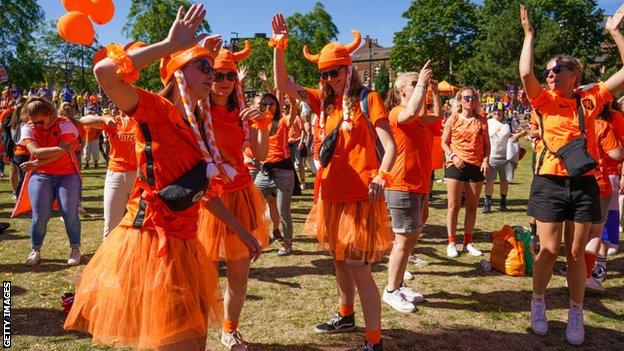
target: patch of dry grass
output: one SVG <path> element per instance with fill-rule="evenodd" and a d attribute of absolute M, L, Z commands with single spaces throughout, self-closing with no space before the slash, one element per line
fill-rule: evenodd
<path fill-rule="evenodd" d="M 429 267 L 408 266 L 417 278 L 411 285 L 426 296 L 427 301 L 419 305 L 417 312 L 407 315 L 396 312 L 384 304 L 382 311 L 383 337 L 385 350 L 553 349 L 567 348 L 565 333 L 568 299 L 563 277 L 554 275 L 547 293 L 550 324 L 549 336 L 537 337 L 529 331 L 529 300 L 531 292 L 531 279 L 509 277 L 495 272 L 485 273 L 479 267 L 480 258 L 463 255 L 456 259 L 446 258 L 445 204 L 443 184 L 435 183 L 436 200 L 432 204 L 430 219 L 417 249 L 419 256 L 431 262 Z M 276 243 L 252 266 L 248 297 L 239 328 L 254 350 L 348 350 L 360 345 L 363 338 L 363 318 L 356 302 L 356 323 L 360 328 L 356 333 L 337 335 L 316 335 L 313 330 L 314 325 L 327 319 L 337 310 L 337 296 L 331 258 L 316 251 L 315 241 L 299 235 L 311 204 L 310 190 L 304 196 L 296 198 L 293 204 L 296 238 L 294 256 L 278 257 Z M 3 280 L 11 280 L 13 284 L 13 347 L 17 350 L 91 350 L 108 348 L 92 346 L 88 335 L 65 332 L 62 328 L 64 317 L 60 308 L 60 295 L 73 289 L 73 282 L 85 265 L 68 268 L 65 264 L 69 250 L 63 224 L 56 216 L 50 221 L 43 251 L 44 263 L 33 269 L 22 265 L 30 249 L 28 234 L 29 218 L 10 219 L 12 231 L 0 237 L 0 272 Z M 601 294 L 588 293 L 585 301 L 586 345 L 594 349 L 624 350 L 624 309 L 623 254 L 609 261 L 610 276 L 605 283 L 608 292 Z M 503 224 L 526 224 L 525 212 L 530 180 L 530 156 L 521 163 L 516 184 L 512 184 L 509 196 L 512 212 L 501 213 L 495 204 L 492 215 L 478 214 L 476 241 L 487 257 L 490 247 L 490 232 L 501 228 Z M 102 226 L 101 211 L 104 170 L 86 171 L 84 199 L 87 209 L 95 218 L 83 220 L 83 253 L 89 258 L 100 244 Z M 8 183 L 0 184 L 0 217 L 8 218 L 12 205 Z M 381 290 L 386 285 L 386 263 L 374 265 L 374 276 Z M 222 350 L 217 331 L 208 335 L 208 350 Z M 463 221 L 463 211 L 460 215 L 460 226 Z"/>

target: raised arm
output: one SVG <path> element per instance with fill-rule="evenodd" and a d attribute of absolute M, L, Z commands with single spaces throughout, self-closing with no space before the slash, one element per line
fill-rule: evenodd
<path fill-rule="evenodd" d="M 258 76 L 260 80 L 263 85 L 267 90 L 267 92 L 268 92 L 275 95 L 275 90 L 268 80 L 264 71 L 262 71 L 258 73 Z"/>
<path fill-rule="evenodd" d="M 139 70 L 158 60 L 175 52 L 192 46 L 207 36 L 207 34 L 195 35 L 198 28 L 201 24 L 206 13 L 202 5 L 194 4 L 187 11 L 181 6 L 178 11 L 175 21 L 172 25 L 167 38 L 162 41 L 139 49 L 133 50 L 126 54 L 132 62 L 135 69 Z M 99 84 L 110 99 L 123 111 L 130 111 L 134 109 L 138 102 L 138 94 L 134 86 L 125 82 L 122 78 L 122 74 L 117 73 L 117 64 L 109 58 L 105 58 L 94 67 L 94 73 Z"/>
<path fill-rule="evenodd" d="M 427 87 L 432 76 L 432 71 L 429 67 L 431 61 L 427 61 L 419 73 L 417 84 L 407 103 L 405 108 L 398 114 L 397 120 L 399 124 L 407 124 L 415 120 L 420 117 L 421 118 L 425 116 L 420 114 L 421 109 L 424 104 L 426 95 Z"/>
<path fill-rule="evenodd" d="M 534 30 L 529 18 L 527 9 L 522 5 L 520 5 L 520 11 L 521 23 L 524 30 L 524 40 L 521 54 L 519 62 L 519 70 L 522 83 L 528 97 L 531 99 L 535 98 L 538 94 L 541 88 L 539 82 L 534 73 L 533 67 L 534 55 Z"/>
<path fill-rule="evenodd" d="M 87 127 L 97 129 L 104 129 L 107 127 L 112 127 L 117 124 L 114 118 L 110 116 L 86 115 L 79 119 L 79 123 Z"/>
<path fill-rule="evenodd" d="M 275 47 L 274 50 L 274 74 L 275 88 L 290 96 L 295 96 L 304 101 L 308 102 L 307 94 L 304 88 L 288 79 L 288 74 L 285 63 L 284 54 L 285 48 Z M 274 15 L 272 19 L 273 39 L 279 40 L 288 37 L 288 27 L 282 14 L 279 13 Z"/>
<path fill-rule="evenodd" d="M 426 114 L 426 106 L 423 106 L 424 112 L 424 116 L 422 120 L 422 124 L 428 125 L 443 117 L 443 110 L 440 95 L 438 89 L 438 82 L 432 79 L 429 83 L 430 88 L 432 92 L 433 102 L 433 114 Z"/>
<path fill-rule="evenodd" d="M 621 31 L 621 24 L 624 17 L 624 5 L 618 9 L 615 15 L 609 18 L 606 23 L 605 27 L 612 37 L 618 49 L 622 61 L 624 64 L 624 36 Z M 613 96 L 624 87 L 624 65 L 620 70 L 606 80 L 605 84 Z"/>

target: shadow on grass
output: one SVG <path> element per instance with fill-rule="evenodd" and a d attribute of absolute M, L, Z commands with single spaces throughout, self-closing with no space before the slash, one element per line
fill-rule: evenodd
<path fill-rule="evenodd" d="M 4 233 L 4 234 L 0 235 L 0 242 L 5 241 L 29 239 L 29 235 L 27 234 L 22 234 L 14 230 L 10 229 L 9 230 Z"/>
<path fill-rule="evenodd" d="M 44 257 L 39 265 L 33 266 L 27 266 L 23 263 L 4 264 L 0 264 L 0 272 L 8 272 L 17 274 L 24 273 L 53 272 L 59 271 L 73 267 L 68 265 L 66 260 L 56 259 L 47 259 Z M 83 266 L 87 264 L 93 255 L 93 254 L 81 255 L 83 256 L 79 265 Z M 24 253 L 24 260 L 27 254 L 28 253 Z"/>

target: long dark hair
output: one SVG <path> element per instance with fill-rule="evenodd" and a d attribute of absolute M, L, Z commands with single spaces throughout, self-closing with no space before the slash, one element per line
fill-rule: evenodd
<path fill-rule="evenodd" d="M 279 126 L 279 122 L 281 118 L 282 114 L 281 107 L 278 99 L 274 94 L 268 93 L 264 93 L 261 98 L 260 102 L 262 105 L 262 101 L 266 98 L 272 99 L 275 104 L 276 108 L 276 109 L 273 115 L 271 126 L 269 134 L 271 136 L 275 134 Z"/>
<path fill-rule="evenodd" d="M 348 101 L 347 101 L 349 108 L 353 109 L 353 105 L 359 103 L 359 99 L 361 91 L 365 88 L 361 82 L 356 68 L 352 66 L 352 72 L 350 81 L 349 86 L 348 97 Z M 321 91 L 321 97 L 323 101 L 324 111 L 327 116 L 335 107 L 333 103 L 336 97 L 336 93 L 327 81 L 321 79 L 320 83 Z M 350 66 L 341 66 L 347 68 Z"/>

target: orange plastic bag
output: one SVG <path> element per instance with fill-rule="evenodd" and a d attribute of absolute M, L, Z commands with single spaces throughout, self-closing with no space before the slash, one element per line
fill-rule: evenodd
<path fill-rule="evenodd" d="M 492 268 L 511 276 L 525 276 L 525 271 L 524 248 L 522 244 L 517 241 L 513 229 L 508 225 L 504 225 L 500 231 L 494 232 L 492 234 L 492 247 L 490 257 L 490 264 Z"/>

